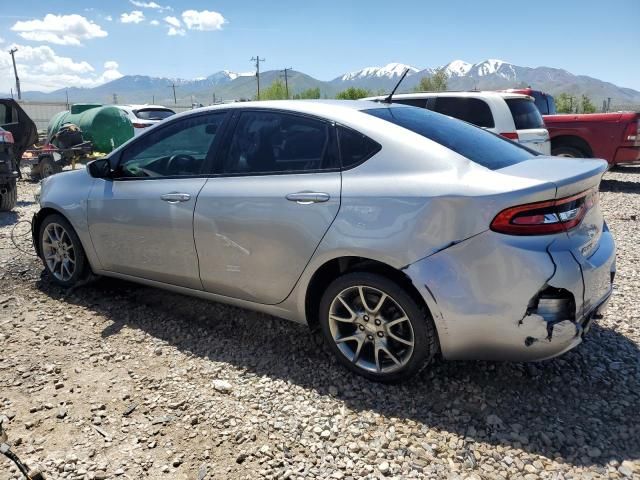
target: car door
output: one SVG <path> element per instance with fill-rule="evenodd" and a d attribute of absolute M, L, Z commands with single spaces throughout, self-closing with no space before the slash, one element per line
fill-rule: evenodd
<path fill-rule="evenodd" d="M 205 114 L 188 116 L 171 122 L 140 136 L 122 151 L 113 178 L 97 180 L 88 198 L 88 213 L 89 231 L 103 270 L 125 274 L 189 288 L 202 289 L 198 269 L 198 262 L 193 235 L 193 214 L 198 194 L 206 182 L 206 175 L 210 171 L 219 136 L 226 118 L 226 112 L 211 112 Z"/>
<path fill-rule="evenodd" d="M 270 110 L 244 110 L 236 113 L 234 130 L 225 141 L 226 147 L 220 157 L 219 175 L 208 180 L 199 195 L 194 217 L 194 234 L 200 262 L 200 274 L 205 291 L 265 304 L 277 304 L 288 296 L 338 212 L 340 204 L 341 178 L 333 124 L 316 118 Z"/>

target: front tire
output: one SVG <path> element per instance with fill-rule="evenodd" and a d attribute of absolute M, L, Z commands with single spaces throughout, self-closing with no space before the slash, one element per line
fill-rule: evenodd
<path fill-rule="evenodd" d="M 17 184 L 15 179 L 11 179 L 9 183 L 0 187 L 0 211 L 9 211 L 13 209 L 17 203 Z"/>
<path fill-rule="evenodd" d="M 321 328 L 327 345 L 341 363 L 353 372 L 372 380 L 387 383 L 400 382 L 416 374 L 432 360 L 437 351 L 437 336 L 432 319 L 426 307 L 418 303 L 398 284 L 381 275 L 365 272 L 354 272 L 339 277 L 330 284 L 322 297 L 319 314 Z"/>
<path fill-rule="evenodd" d="M 39 230 L 39 245 L 41 257 L 47 272 L 54 283 L 67 288 L 74 286 L 85 279 L 89 270 L 86 256 L 79 238 L 70 223 L 62 216 L 58 214 L 53 214 L 48 216 L 43 220 Z"/>

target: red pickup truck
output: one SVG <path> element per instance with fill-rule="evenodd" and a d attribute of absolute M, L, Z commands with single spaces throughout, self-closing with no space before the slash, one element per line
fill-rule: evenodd
<path fill-rule="evenodd" d="M 571 157 L 595 157 L 607 160 L 610 165 L 640 163 L 640 113 L 630 112 L 624 112 L 589 114 L 557 114 L 553 97 L 540 91 L 529 88 L 522 89 L 510 89 L 509 92 L 520 93 L 533 97 L 536 105 L 542 115 L 551 139 L 551 150 L 553 155 Z"/>

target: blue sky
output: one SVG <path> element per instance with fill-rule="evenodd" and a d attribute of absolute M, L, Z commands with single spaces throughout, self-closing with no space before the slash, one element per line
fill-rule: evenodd
<path fill-rule="evenodd" d="M 474 63 L 493 57 L 522 66 L 553 66 L 640 90 L 640 0 L 577 1 L 541 0 L 524 3 L 509 1 L 382 1 L 284 0 L 276 2 L 229 0 L 132 0 L 66 0 L 62 2 L 27 0 L 3 0 L 0 12 L 0 70 L 0 91 L 6 91 L 13 82 L 7 50 L 12 44 L 18 44 L 17 60 L 22 71 L 23 90 L 59 88 L 63 86 L 91 86 L 126 73 L 186 78 L 206 76 L 222 69 L 242 72 L 252 70 L 250 58 L 258 54 L 266 59 L 263 69 L 295 68 L 325 81 L 348 71 L 395 62 L 407 63 L 421 68 L 439 66 L 457 58 Z"/>

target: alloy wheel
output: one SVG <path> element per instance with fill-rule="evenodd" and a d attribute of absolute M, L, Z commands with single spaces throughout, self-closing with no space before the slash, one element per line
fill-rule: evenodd
<path fill-rule="evenodd" d="M 53 274 L 56 279 L 65 282 L 72 278 L 76 269 L 76 258 L 74 246 L 71 237 L 64 227 L 57 223 L 49 223 L 43 231 L 42 245 L 43 249 L 43 256 L 49 270 Z"/>
<path fill-rule="evenodd" d="M 414 350 L 415 338 L 410 318 L 396 300 L 381 290 L 366 285 L 356 285 L 343 290 L 333 299 L 329 311 L 329 329 L 333 340 L 342 354 L 356 366 L 372 373 L 383 374 L 394 372 L 404 367 L 410 360 Z"/>

